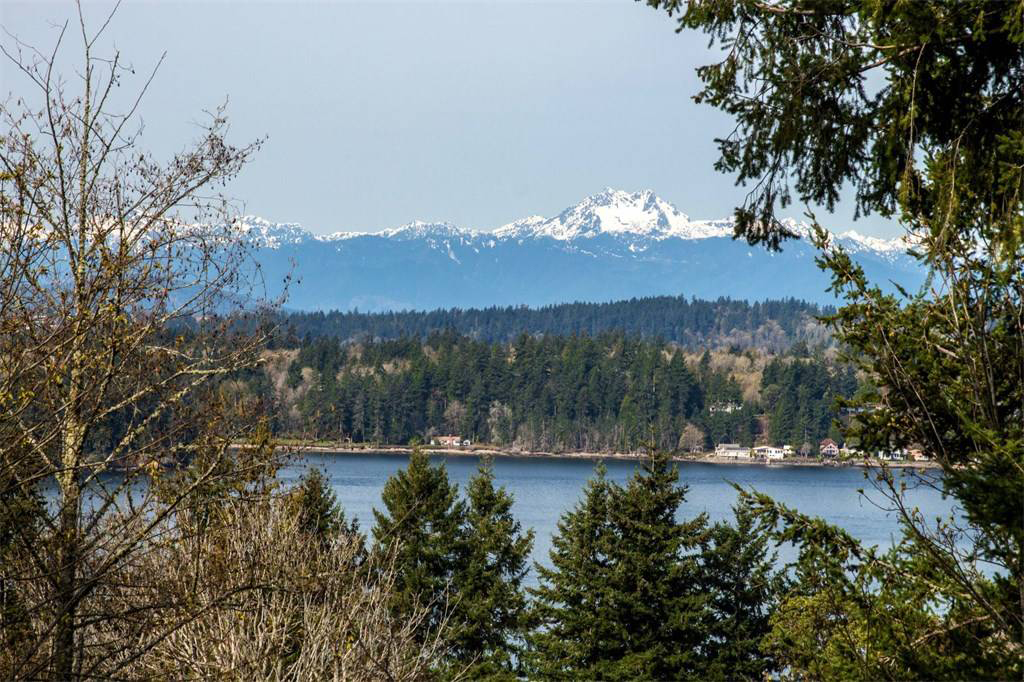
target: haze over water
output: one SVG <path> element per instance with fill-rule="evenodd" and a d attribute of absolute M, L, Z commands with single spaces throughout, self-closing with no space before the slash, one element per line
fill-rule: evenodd
<path fill-rule="evenodd" d="M 865 543 L 887 547 L 899 536 L 896 515 L 879 508 L 885 501 L 859 468 L 847 468 L 679 463 L 680 480 L 690 487 L 679 518 L 689 518 L 706 511 L 712 522 L 730 519 L 737 495 L 730 482 L 750 487 L 806 514 L 820 517 L 841 527 Z M 495 481 L 514 495 L 514 513 L 523 526 L 537 531 L 532 560 L 549 565 L 548 555 L 559 517 L 580 499 L 585 483 L 594 473 L 595 460 L 580 459 L 494 457 Z M 373 508 L 382 509 L 380 493 L 388 477 L 408 464 L 406 455 L 368 453 L 355 455 L 306 454 L 281 471 L 281 479 L 289 486 L 310 466 L 324 470 L 348 518 L 357 518 L 363 531 L 369 534 L 374 524 Z M 954 504 L 931 488 L 921 486 L 908 491 L 908 499 L 932 523 L 937 516 L 949 516 Z M 433 457 L 433 461 L 444 461 L 450 478 L 463 489 L 477 468 L 478 458 L 473 456 Z M 608 479 L 622 483 L 634 472 L 635 461 L 605 460 Z M 785 547 L 779 554 L 782 561 L 795 558 Z"/>

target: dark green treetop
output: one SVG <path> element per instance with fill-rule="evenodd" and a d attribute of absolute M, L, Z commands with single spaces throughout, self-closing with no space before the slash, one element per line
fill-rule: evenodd
<path fill-rule="evenodd" d="M 783 572 L 776 565 L 777 556 L 771 538 L 759 525 L 749 504 L 742 500 L 733 508 L 735 524 L 720 522 L 713 525 L 701 544 L 700 561 L 701 586 L 708 599 L 708 634 L 702 646 L 703 656 L 706 666 L 702 674 L 709 679 L 732 679 L 761 680 L 776 669 L 774 660 L 761 649 L 762 640 L 770 632 L 770 617 L 776 608 L 786 584 Z"/>
<path fill-rule="evenodd" d="M 513 497 L 502 487 L 494 487 L 493 462 L 484 457 L 466 489 L 467 503 L 466 532 L 469 545 L 465 564 L 456 577 L 455 586 L 458 599 L 453 616 L 453 645 L 457 660 L 471 665 L 467 675 L 472 678 L 501 678 L 514 679 L 522 652 L 522 643 L 529 626 L 527 602 L 522 583 L 528 571 L 528 558 L 533 545 L 534 530 L 524 531 L 512 513 Z"/>
<path fill-rule="evenodd" d="M 707 528 L 704 514 L 684 523 L 675 519 L 687 489 L 678 485 L 678 473 L 666 455 L 651 453 L 625 487 L 606 481 L 603 466 L 588 484 L 582 501 L 559 522 L 559 534 L 553 539 L 552 568 L 537 566 L 542 583 L 533 591 L 541 627 L 533 636 L 530 664 L 535 675 L 558 679 L 675 679 L 700 671 L 699 648 L 705 637 L 705 599 L 700 590 L 697 564 L 693 552 Z"/>
<path fill-rule="evenodd" d="M 328 542 L 342 534 L 359 535 L 357 520 L 348 521 L 328 480 L 319 468 L 311 468 L 301 479 L 298 485 L 289 492 L 289 501 L 297 511 L 300 530 L 321 541 Z"/>
<path fill-rule="evenodd" d="M 613 568 L 611 556 L 616 538 L 608 517 L 612 485 L 606 478 L 606 468 L 598 463 L 594 477 L 587 482 L 582 500 L 558 521 L 558 533 L 552 538 L 551 568 L 536 564 L 540 585 L 530 590 L 534 597 L 536 614 L 540 627 L 531 635 L 529 665 L 533 674 L 549 679 L 575 679 L 584 671 L 592 670 L 609 655 L 618 652 L 620 632 L 610 605 L 610 575 Z"/>
<path fill-rule="evenodd" d="M 457 485 L 449 481 L 444 464 L 432 465 L 427 455 L 416 447 L 405 470 L 398 470 L 386 483 L 382 495 L 386 512 L 375 511 L 376 523 L 373 531 L 378 555 L 392 553 L 395 578 L 395 595 L 392 608 L 397 614 L 407 615 L 419 608 L 426 608 L 429 616 L 417 626 L 422 639 L 439 637 L 446 647 L 445 668 L 439 674 L 481 679 L 516 679 L 522 643 L 529 626 L 527 603 L 522 585 L 534 536 L 533 531 L 524 532 L 512 514 L 513 497 L 502 487 L 495 487 L 491 461 L 484 460 L 468 485 L 465 500 L 460 498 Z"/>
<path fill-rule="evenodd" d="M 459 499 L 457 484 L 450 483 L 444 465 L 432 466 L 427 454 L 417 448 L 410 457 L 408 467 L 398 471 L 386 482 L 382 492 L 383 511 L 374 510 L 375 522 L 373 533 L 378 553 L 393 553 L 395 579 L 392 609 L 396 614 L 407 615 L 420 608 L 426 608 L 429 614 L 419 625 L 419 634 L 423 639 L 435 635 L 446 621 L 455 601 L 453 581 L 464 564 L 468 550 L 464 528 L 467 511 L 465 503 Z"/>

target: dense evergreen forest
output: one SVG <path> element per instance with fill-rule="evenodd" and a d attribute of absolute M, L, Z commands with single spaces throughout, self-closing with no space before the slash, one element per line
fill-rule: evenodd
<path fill-rule="evenodd" d="M 750 445 L 756 442 L 815 446 L 824 436 L 835 436 L 836 397 L 851 397 L 859 386 L 852 368 L 837 364 L 822 348 L 812 354 L 803 343 L 784 355 L 769 356 L 755 350 L 690 353 L 676 344 L 635 338 L 619 332 L 595 336 L 520 336 L 511 343 L 481 341 L 447 331 L 422 340 L 414 338 L 348 344 L 332 338 L 312 339 L 292 350 L 275 350 L 264 375 L 250 374 L 250 384 L 273 404 L 274 429 L 278 434 L 401 445 L 437 434 L 459 434 L 463 439 L 517 448 L 545 450 L 632 451 L 646 441 L 672 452 L 704 449 L 724 440 Z"/>
<path fill-rule="evenodd" d="M 503 307 L 374 313 L 346 312 L 298 312 L 281 315 L 280 322 L 286 333 L 298 338 L 332 337 L 344 340 L 418 338 L 425 339 L 432 334 L 449 330 L 483 341 L 514 341 L 520 334 L 593 335 L 619 330 L 634 337 L 672 341 L 690 350 L 709 346 L 718 347 L 758 348 L 775 352 L 787 349 L 801 340 L 813 346 L 828 340 L 827 330 L 814 318 L 819 315 L 834 313 L 832 309 L 793 299 L 749 303 L 725 298 L 709 301 L 666 296 L 602 303 L 568 303 L 537 308 L 521 307 Z"/>

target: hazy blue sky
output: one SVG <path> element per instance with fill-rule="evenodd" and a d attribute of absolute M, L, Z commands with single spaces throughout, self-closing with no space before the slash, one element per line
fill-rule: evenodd
<path fill-rule="evenodd" d="M 267 135 L 265 147 L 229 190 L 248 211 L 276 221 L 296 221 L 315 232 L 383 229 L 416 219 L 451 221 L 461 226 L 488 229 L 531 214 L 551 215 L 606 186 L 630 190 L 651 188 L 695 219 L 723 217 L 742 199 L 744 190 L 711 168 L 717 154 L 712 139 L 730 131 L 729 118 L 690 101 L 699 86 L 693 68 L 712 59 L 702 35 L 674 33 L 675 21 L 636 2 L 465 2 L 461 3 L 225 2 L 125 2 L 105 35 L 105 48 L 117 47 L 136 67 L 137 77 L 125 80 L 122 91 L 133 91 L 164 50 L 168 54 L 143 105 L 146 147 L 164 155 L 191 139 L 202 111 L 228 98 L 233 140 L 240 142 Z M 74 14 L 72 2 L 0 2 L 0 25 L 33 45 L 51 46 L 56 25 Z M 833 227 L 890 237 L 896 230 L 878 219 L 852 224 L 848 208 L 829 221 Z M 26 84 L 6 62 L 0 68 L 0 97 L 23 94 Z M 94 24 L 110 7 L 99 2 L 85 6 Z"/>

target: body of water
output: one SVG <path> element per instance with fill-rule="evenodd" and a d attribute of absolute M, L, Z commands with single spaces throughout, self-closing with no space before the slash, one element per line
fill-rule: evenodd
<path fill-rule="evenodd" d="M 690 488 L 679 514 L 682 519 L 706 512 L 712 521 L 731 519 L 737 494 L 731 482 L 756 489 L 806 514 L 820 517 L 841 527 L 867 544 L 889 546 L 899 533 L 895 514 L 886 511 L 882 495 L 865 479 L 863 469 L 849 468 L 679 463 L 680 480 Z M 584 459 L 497 457 L 493 458 L 496 484 L 504 486 L 514 497 L 514 513 L 524 527 L 536 530 L 533 559 L 546 565 L 558 518 L 578 502 L 586 482 L 594 473 L 595 461 Z M 286 484 L 294 483 L 310 466 L 320 468 L 329 479 L 347 516 L 359 519 L 361 529 L 369 535 L 374 523 L 373 508 L 382 508 L 380 493 L 388 477 L 407 465 L 407 455 L 365 453 L 354 455 L 307 454 L 279 472 Z M 950 514 L 954 503 L 927 486 L 910 489 L 907 497 L 929 519 Z M 446 466 L 449 478 L 463 488 L 477 469 L 478 459 L 472 456 L 432 457 Z M 633 474 L 637 462 L 620 460 L 605 460 L 608 478 L 623 483 Z M 784 559 L 793 556 L 791 551 L 781 552 Z"/>

